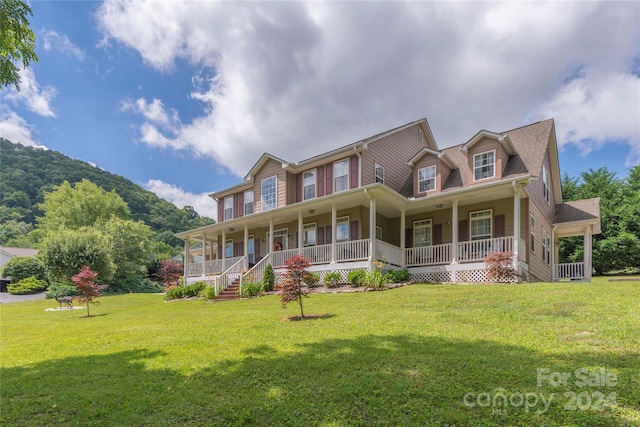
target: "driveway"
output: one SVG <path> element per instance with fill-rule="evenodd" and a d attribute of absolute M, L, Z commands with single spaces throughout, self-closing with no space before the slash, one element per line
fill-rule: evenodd
<path fill-rule="evenodd" d="M 36 294 L 24 295 L 12 295 L 6 292 L 0 292 L 0 303 L 9 303 L 26 301 L 35 300 L 41 300 L 45 299 L 45 292 L 40 293 Z"/>

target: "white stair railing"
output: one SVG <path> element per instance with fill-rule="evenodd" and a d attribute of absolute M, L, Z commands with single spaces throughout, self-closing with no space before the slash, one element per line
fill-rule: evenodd
<path fill-rule="evenodd" d="M 242 292 L 243 283 L 254 282 L 261 283 L 264 275 L 264 271 L 267 265 L 271 263 L 272 253 L 270 252 L 255 265 L 240 276 L 240 292 Z"/>
<path fill-rule="evenodd" d="M 218 275 L 214 278 L 215 294 L 217 296 L 222 292 L 229 286 L 230 280 L 242 277 L 241 276 L 242 269 L 244 265 L 245 257 L 240 257 L 234 264 L 222 273 Z"/>

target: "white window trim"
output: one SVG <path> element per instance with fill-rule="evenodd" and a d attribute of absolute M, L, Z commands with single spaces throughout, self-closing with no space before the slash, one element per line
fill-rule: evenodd
<path fill-rule="evenodd" d="M 435 190 L 436 188 L 437 171 L 435 165 L 431 165 L 433 166 L 428 166 L 418 169 L 418 193 L 420 194 Z M 420 172 L 428 169 L 432 169 L 433 171 L 433 178 L 429 178 L 422 180 L 420 178 Z M 433 181 L 433 188 L 428 188 L 423 191 L 420 191 L 420 183 L 423 182 L 430 182 L 428 181 Z"/>
<path fill-rule="evenodd" d="M 226 239 L 225 243 L 224 252 L 226 258 L 232 258 L 233 256 L 234 248 L 233 243 L 233 239 Z M 231 255 L 227 255 L 227 248 L 230 247 L 231 251 Z"/>
<path fill-rule="evenodd" d="M 254 235 L 249 235 L 247 239 L 247 260 L 252 263 L 251 258 L 252 255 L 253 257 L 253 263 L 255 263 L 255 247 L 256 241 Z M 253 246 L 253 250 L 249 249 L 252 247 L 248 242 L 253 241 Z"/>
<path fill-rule="evenodd" d="M 490 150 L 480 153 L 474 154 L 473 159 L 473 173 L 474 181 L 478 181 L 495 178 L 496 174 L 496 166 L 497 162 L 496 155 L 496 150 Z M 491 164 L 476 166 L 476 158 L 485 155 L 489 153 L 493 153 L 493 163 Z M 490 165 L 492 166 L 493 173 L 491 176 L 476 178 L 476 169 L 480 169 Z"/>
<path fill-rule="evenodd" d="M 253 188 L 252 190 L 248 190 L 244 192 L 243 201 L 243 207 L 244 215 L 250 215 L 254 213 L 255 213 L 255 194 Z M 252 212 L 247 214 L 246 209 L 246 208 L 249 203 L 248 204 L 246 195 L 249 193 L 253 194 L 252 195 L 252 200 L 250 203 L 252 206 Z"/>
<path fill-rule="evenodd" d="M 348 190 L 350 187 L 350 160 L 351 159 L 347 158 L 334 162 L 333 165 L 333 192 L 335 193 Z M 336 170 L 336 165 L 345 161 L 347 165 L 346 169 L 346 173 L 347 174 L 343 175 L 336 176 L 335 172 Z M 336 180 L 339 178 L 343 177 L 346 176 L 346 186 L 345 188 L 340 190 L 336 190 Z"/>
<path fill-rule="evenodd" d="M 234 204 L 234 197 L 232 196 L 228 196 L 224 198 L 223 203 L 223 211 L 224 221 L 230 220 L 234 218 L 233 206 Z M 230 205 L 231 206 L 227 207 L 227 202 L 230 201 Z"/>
<path fill-rule="evenodd" d="M 493 236 L 493 225 L 494 227 L 493 220 L 494 222 L 493 215 L 493 209 L 487 209 L 485 210 L 475 211 L 469 213 L 469 237 L 470 241 L 479 240 L 491 239 Z M 483 237 L 478 239 L 474 239 L 473 232 L 473 220 L 474 222 L 473 215 L 476 214 L 487 214 L 488 212 L 488 217 L 490 221 L 489 230 L 489 237 Z M 483 218 L 476 218 L 476 220 L 481 219 L 485 219 Z"/>
<path fill-rule="evenodd" d="M 317 169 L 313 169 L 303 172 L 302 179 L 302 199 L 304 200 L 308 200 L 315 199 L 317 196 L 317 189 L 318 185 L 317 178 Z M 310 187 L 312 186 L 310 185 L 305 185 L 305 174 L 309 174 L 307 173 L 313 173 L 313 177 L 314 183 L 312 184 L 313 188 L 313 196 L 307 198 L 305 188 Z"/>
<path fill-rule="evenodd" d="M 277 174 L 272 176 L 268 177 L 261 180 L 261 212 L 266 212 L 264 211 L 272 210 L 277 208 L 278 194 L 278 187 Z M 264 189 L 265 181 L 273 180 L 275 181 L 274 202 L 275 202 L 273 207 L 269 207 L 265 209 L 265 205 L 264 201 L 265 201 Z"/>
<path fill-rule="evenodd" d="M 420 247 L 431 246 L 433 243 L 433 219 L 424 219 L 422 220 L 418 220 L 413 222 L 413 247 Z M 418 240 L 416 235 L 416 231 L 422 228 L 426 228 L 430 229 L 429 233 L 429 237 L 428 241 L 423 243 L 418 246 L 417 245 Z"/>
<path fill-rule="evenodd" d="M 550 178 L 549 173 L 545 166 L 543 164 L 543 195 L 548 204 L 550 204 Z"/>
<path fill-rule="evenodd" d="M 535 218 L 532 214 L 530 217 L 530 241 L 529 243 L 531 252 L 535 252 Z"/>
<path fill-rule="evenodd" d="M 384 167 L 377 163 L 375 163 L 374 168 L 374 182 L 376 183 L 380 183 L 384 184 L 385 178 L 385 172 Z M 379 169 L 381 171 L 381 175 L 377 174 Z"/>
<path fill-rule="evenodd" d="M 551 247 L 550 249 L 551 241 L 550 236 L 547 230 L 543 228 L 542 250 L 542 258 L 543 262 L 546 262 L 549 266 L 550 264 L 550 259 Z"/>
<path fill-rule="evenodd" d="M 348 216 L 344 216 L 336 219 L 336 243 L 345 242 L 349 241 L 350 239 L 350 217 Z M 346 225 L 347 231 L 346 235 L 347 233 L 346 239 L 342 239 L 342 240 L 339 239 L 337 230 L 342 224 Z"/>
<path fill-rule="evenodd" d="M 419 127 L 418 137 L 420 142 L 424 142 L 424 132 Z"/>
<path fill-rule="evenodd" d="M 303 226 L 303 246 L 305 247 L 316 246 L 317 244 L 317 222 L 313 222 L 315 223 L 311 223 L 305 224 Z M 313 242 L 311 244 L 307 239 L 307 230 L 314 230 L 315 232 L 315 238 Z"/>
<path fill-rule="evenodd" d="M 383 228 L 380 226 L 376 226 L 376 239 L 382 241 L 383 239 Z"/>

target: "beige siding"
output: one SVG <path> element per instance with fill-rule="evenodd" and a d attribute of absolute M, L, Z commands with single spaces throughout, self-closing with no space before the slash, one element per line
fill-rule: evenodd
<path fill-rule="evenodd" d="M 428 153 L 416 163 L 413 169 L 413 197 L 422 197 L 436 193 L 442 190 L 442 186 L 450 172 L 449 168 L 437 157 Z M 436 166 L 436 179 L 435 188 L 436 189 L 421 193 L 417 190 L 419 190 L 418 180 L 419 176 L 418 171 L 422 168 L 429 167 L 431 166 Z"/>
<path fill-rule="evenodd" d="M 412 168 L 407 165 L 408 161 L 422 149 L 426 147 L 426 142 L 419 142 L 418 135 L 420 126 L 416 125 L 401 131 L 393 134 L 369 144 L 368 148 L 362 152 L 362 185 L 364 186 L 375 183 L 375 162 L 384 167 L 385 173 L 385 184 L 396 191 L 400 191 L 412 173 Z"/>
<path fill-rule="evenodd" d="M 277 207 L 282 207 L 286 205 L 287 191 L 287 175 L 286 171 L 282 169 L 282 164 L 270 158 L 261 169 L 256 174 L 254 180 L 255 184 L 254 201 L 254 208 L 255 212 L 262 212 L 262 180 L 275 175 L 277 178 Z"/>
<path fill-rule="evenodd" d="M 554 199 L 553 186 L 550 181 L 550 200 L 548 203 L 544 196 L 543 171 L 541 167 L 540 171 L 532 171 L 533 174 L 536 174 L 540 177 L 536 180 L 532 181 L 525 187 L 525 191 L 530 199 L 532 204 L 538 209 L 544 217 L 547 223 L 552 224 L 555 212 L 555 206 Z M 547 149 L 543 164 L 549 174 L 549 178 L 551 179 L 549 155 Z"/>
<path fill-rule="evenodd" d="M 467 154 L 467 163 L 469 182 L 466 184 L 472 184 L 477 181 L 474 181 L 474 155 L 490 151 L 495 149 L 495 178 L 482 179 L 483 182 L 502 178 L 502 173 L 506 164 L 506 160 L 508 160 L 508 156 L 504 151 L 502 145 L 494 139 L 488 138 L 485 137 L 471 147 Z"/>
<path fill-rule="evenodd" d="M 529 217 L 533 216 L 535 220 L 535 227 L 534 231 L 535 241 L 535 246 L 533 251 L 531 250 L 530 243 L 530 231 L 528 226 L 527 231 L 527 246 L 529 250 L 528 265 L 529 263 L 529 271 L 532 276 L 544 281 L 552 281 L 552 270 L 550 265 L 543 261 L 542 254 L 544 231 L 545 229 L 551 236 L 551 225 L 547 220 L 544 213 L 536 206 L 530 203 L 529 208 Z"/>
<path fill-rule="evenodd" d="M 287 205 L 292 204 L 296 202 L 297 180 L 297 176 L 289 172 L 286 172 L 287 198 L 286 203 Z"/>

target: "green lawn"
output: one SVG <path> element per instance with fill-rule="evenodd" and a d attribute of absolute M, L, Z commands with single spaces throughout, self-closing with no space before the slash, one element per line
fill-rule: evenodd
<path fill-rule="evenodd" d="M 164 302 L 162 296 L 138 294 L 103 297 L 100 306 L 92 308 L 93 318 L 80 318 L 86 311 L 44 312 L 58 303 L 51 300 L 1 305 L 1 424 L 22 426 L 67 425 L 264 425 L 342 426 L 347 425 L 414 425 L 459 426 L 476 425 L 619 426 L 640 425 L 640 283 L 597 280 L 590 284 L 478 285 L 415 285 L 383 292 L 313 295 L 305 301 L 305 313 L 331 313 L 330 318 L 284 323 L 281 318 L 297 313 L 295 303 L 283 311 L 276 296 L 208 304 L 201 301 Z M 565 374 L 566 384 L 550 384 Z M 538 379 L 538 368 L 549 374 Z"/>

